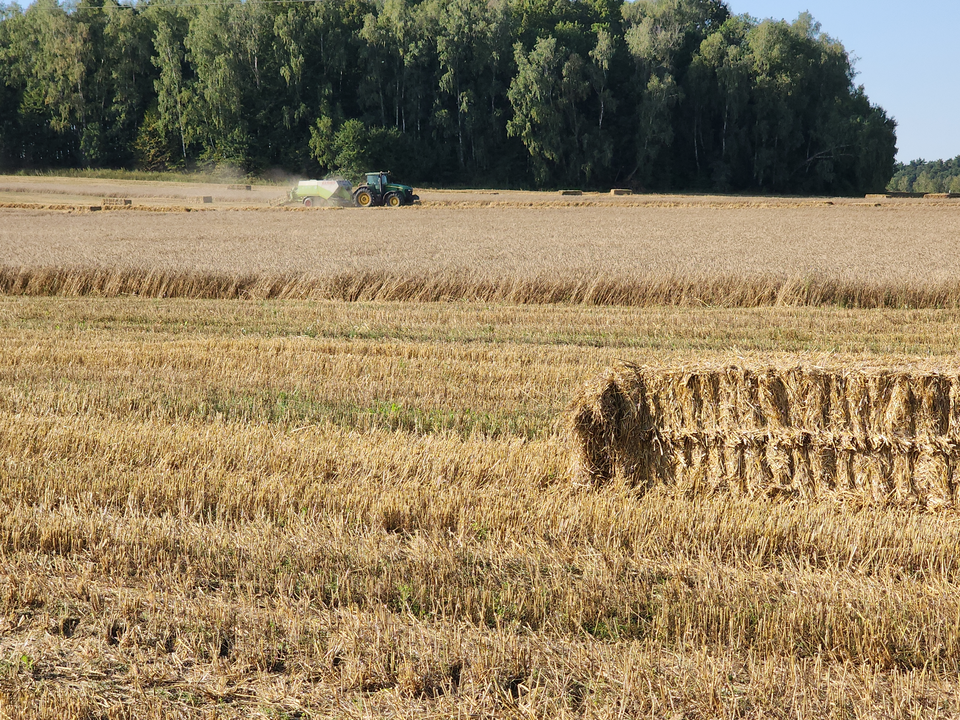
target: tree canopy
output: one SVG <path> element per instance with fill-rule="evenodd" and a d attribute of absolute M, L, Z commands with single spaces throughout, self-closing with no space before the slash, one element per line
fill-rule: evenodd
<path fill-rule="evenodd" d="M 916 193 L 960 193 L 960 156 L 949 160 L 926 161 L 921 159 L 905 164 L 897 163 L 895 173 L 888 186 L 888 190 Z"/>
<path fill-rule="evenodd" d="M 894 172 L 895 122 L 855 84 L 852 63 L 844 47 L 805 13 L 791 23 L 733 15 L 723 0 L 328 0 L 277 2 L 180 3 L 173 0 L 142 0 L 132 7 L 113 0 L 38 0 L 28 7 L 0 4 L 0 168 L 117 167 L 159 169 L 228 164 L 253 173 L 273 168 L 313 175 L 387 166 L 411 181 L 468 185 L 561 186 L 847 194 L 884 189 Z"/>

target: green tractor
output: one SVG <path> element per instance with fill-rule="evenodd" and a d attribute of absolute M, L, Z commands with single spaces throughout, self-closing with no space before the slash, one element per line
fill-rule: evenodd
<path fill-rule="evenodd" d="M 410 205 L 418 201 L 419 197 L 413 193 L 412 187 L 405 185 L 391 182 L 387 171 L 366 172 L 366 183 L 356 188 L 353 193 L 354 200 L 358 206 L 363 207 L 379 206 L 398 207 L 405 205 Z"/>

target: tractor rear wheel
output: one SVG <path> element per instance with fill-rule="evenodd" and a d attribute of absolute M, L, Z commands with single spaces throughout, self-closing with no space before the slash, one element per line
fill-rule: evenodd
<path fill-rule="evenodd" d="M 403 203 L 401 196 L 395 192 L 391 192 L 386 195 L 384 204 L 390 207 L 400 207 Z"/>
<path fill-rule="evenodd" d="M 371 207 L 374 203 L 374 198 L 372 193 L 368 189 L 362 188 L 355 193 L 354 198 L 358 206 L 363 207 Z"/>

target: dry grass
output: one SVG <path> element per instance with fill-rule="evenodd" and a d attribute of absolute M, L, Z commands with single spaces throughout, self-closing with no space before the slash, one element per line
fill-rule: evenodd
<path fill-rule="evenodd" d="M 557 422 L 579 383 L 625 355 L 648 365 L 882 364 L 955 373 L 960 317 L 955 311 L 864 311 L 790 308 L 696 310 L 504 305 L 7 297 L 0 304 L 0 710 L 14 717 L 697 717 L 956 717 L 960 712 L 960 588 L 960 523 L 954 512 L 783 498 L 688 493 L 663 485 L 644 493 L 620 481 L 594 490 L 573 485 L 567 472 L 569 447 Z"/>

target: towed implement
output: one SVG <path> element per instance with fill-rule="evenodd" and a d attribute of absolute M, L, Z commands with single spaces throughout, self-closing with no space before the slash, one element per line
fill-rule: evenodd
<path fill-rule="evenodd" d="M 352 187 L 351 183 L 345 180 L 305 180 L 299 182 L 298 186 L 289 192 L 290 201 L 301 201 L 304 207 L 341 206 L 353 205 Z"/>

